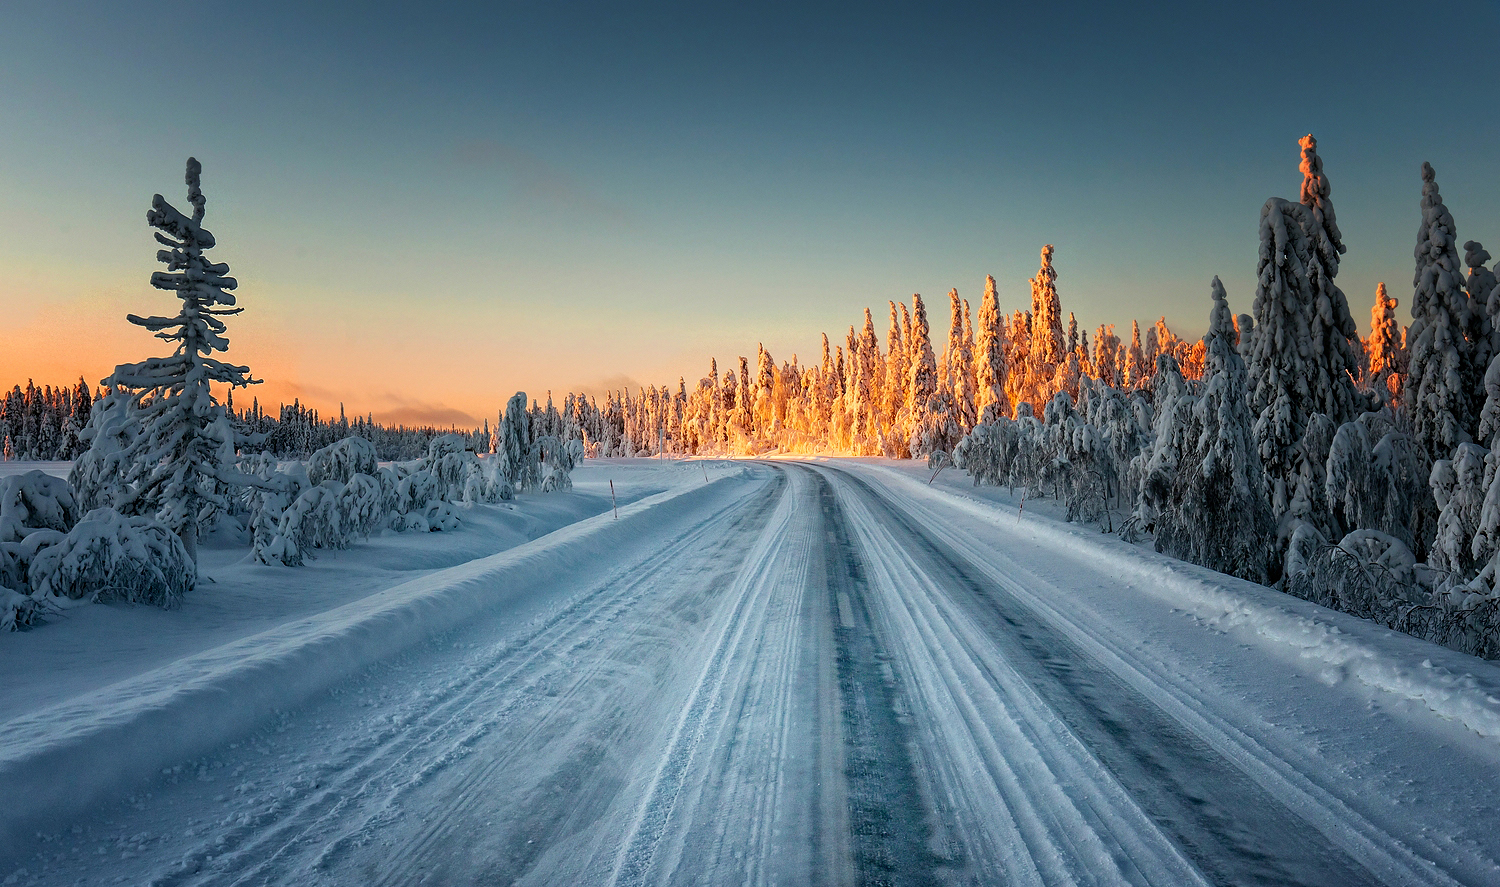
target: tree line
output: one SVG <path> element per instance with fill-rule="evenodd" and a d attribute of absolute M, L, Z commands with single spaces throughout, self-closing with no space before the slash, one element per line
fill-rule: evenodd
<path fill-rule="evenodd" d="M 1018 486 L 1063 500 L 1069 520 L 1091 520 L 1181 558 L 1285 590 L 1481 656 L 1500 656 L 1500 289 L 1490 255 L 1477 240 L 1460 243 L 1431 166 L 1424 163 L 1409 326 L 1402 328 L 1384 282 L 1376 288 L 1369 337 L 1362 338 L 1336 279 L 1346 249 L 1315 138 L 1300 139 L 1302 185 L 1297 199 L 1271 198 L 1261 207 L 1255 295 L 1248 312 L 1234 314 L 1220 280 L 1210 282 L 1210 329 L 1198 342 L 1183 341 L 1160 320 L 1145 332 L 1133 321 L 1128 345 L 1106 325 L 1089 337 L 1060 306 L 1053 246 L 1043 247 L 1028 311 L 1002 312 L 990 277 L 977 314 L 952 290 L 948 340 L 935 352 L 923 300 L 893 304 L 883 350 L 870 311 L 811 366 L 777 362 L 763 348 L 720 375 L 716 363 L 698 383 L 570 400 L 589 449 L 602 454 L 819 452 L 927 459 L 934 468 L 955 463 L 980 483 Z"/>

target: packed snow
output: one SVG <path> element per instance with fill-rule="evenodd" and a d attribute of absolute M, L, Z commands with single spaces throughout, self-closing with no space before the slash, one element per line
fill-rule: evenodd
<path fill-rule="evenodd" d="M 7 794 L 0 871 L 18 883 L 1022 883 L 1488 884 L 1500 879 L 1500 831 L 1490 795 L 1500 753 L 1500 667 L 1066 521 L 1066 507 L 904 460 L 585 461 L 571 491 L 470 506 L 452 534 L 379 534 L 295 569 L 257 564 L 239 544 L 206 538 L 200 583 L 174 612 L 119 603 L 77 609 L 5 640 L 0 773 Z"/>

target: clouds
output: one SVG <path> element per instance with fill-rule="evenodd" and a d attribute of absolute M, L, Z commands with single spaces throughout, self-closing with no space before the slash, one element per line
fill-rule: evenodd
<path fill-rule="evenodd" d="M 638 392 L 645 387 L 633 377 L 622 374 L 615 374 L 589 383 L 570 386 L 567 390 L 574 393 L 582 393 L 598 399 L 603 399 L 607 393 L 619 392 L 627 389 L 633 392 Z"/>
<path fill-rule="evenodd" d="M 628 220 L 628 212 L 591 192 L 581 181 L 548 161 L 513 145 L 489 138 L 474 138 L 457 143 L 451 152 L 451 159 L 459 169 L 479 171 L 497 170 L 512 183 L 520 200 L 565 212 L 603 220 L 615 225 L 624 225 Z"/>
<path fill-rule="evenodd" d="M 236 395 L 236 409 L 247 407 L 252 396 L 258 399 L 264 412 L 274 415 L 278 403 L 289 403 L 296 400 L 309 407 L 317 409 L 327 419 L 342 404 L 349 418 L 371 415 L 379 423 L 396 425 L 471 428 L 480 426 L 485 418 L 440 400 L 431 400 L 392 391 L 336 390 L 313 384 L 301 384 L 272 379 Z"/>

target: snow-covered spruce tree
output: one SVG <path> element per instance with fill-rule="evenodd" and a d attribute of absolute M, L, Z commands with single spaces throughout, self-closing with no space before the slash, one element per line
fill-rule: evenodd
<path fill-rule="evenodd" d="M 856 455 L 876 455 L 882 451 L 880 398 L 879 385 L 883 365 L 870 311 L 866 307 L 863 328 L 853 340 L 851 386 L 853 395 L 852 450 Z"/>
<path fill-rule="evenodd" d="M 1093 377 L 1116 389 L 1123 388 L 1121 341 L 1114 333 L 1113 324 L 1099 326 L 1096 331 L 1090 363 Z"/>
<path fill-rule="evenodd" d="M 505 483 L 518 492 L 533 492 L 541 485 L 540 463 L 533 460 L 533 448 L 531 421 L 527 405 L 527 394 L 518 391 L 508 402 L 499 430 L 499 443 L 496 454 Z M 734 379 L 732 374 L 726 374 L 726 381 Z"/>
<path fill-rule="evenodd" d="M 189 157 L 185 178 L 192 215 L 184 215 L 157 194 L 146 217 L 163 249 L 156 256 L 168 269 L 151 275 L 154 288 L 175 293 L 182 305 L 173 317 L 128 315 L 128 320 L 177 345 L 173 356 L 119 366 L 103 383 L 115 391 L 98 405 L 84 434 L 91 441 L 110 435 L 120 411 L 134 412 L 135 433 L 125 442 L 117 436 L 101 443 L 104 453 L 87 455 L 74 469 L 73 480 L 88 501 L 97 499 L 92 483 L 120 485 L 118 497 L 112 504 L 123 513 L 155 515 L 179 536 L 190 559 L 196 564 L 199 516 L 208 507 L 228 508 L 219 486 L 245 481 L 234 468 L 234 430 L 224 408 L 215 400 L 209 383 L 242 386 L 255 383 L 246 367 L 224 363 L 211 355 L 229 350 L 223 318 L 240 312 L 230 291 L 238 285 L 226 264 L 212 262 L 203 253 L 217 242 L 202 224 L 206 202 L 200 187 L 201 165 Z M 99 476 L 94 470 L 106 460 L 121 472 L 113 478 Z"/>
<path fill-rule="evenodd" d="M 1066 359 L 1068 345 L 1062 322 L 1060 299 L 1056 286 L 1057 273 L 1052 264 L 1053 246 L 1049 243 L 1041 249 L 1041 264 L 1036 277 L 1030 280 L 1032 293 L 1031 338 L 1028 354 L 1028 372 L 1029 398 L 1035 407 L 1048 401 L 1055 390 L 1051 385 L 1057 369 Z"/>
<path fill-rule="evenodd" d="M 883 443 L 884 454 L 890 458 L 903 458 L 907 455 L 906 442 L 903 437 L 895 432 L 905 406 L 906 383 L 908 368 L 908 347 L 905 334 L 910 323 L 903 325 L 898 315 L 897 303 L 890 301 L 890 325 L 887 337 L 886 365 L 884 375 L 885 386 L 881 403 L 886 425 Z M 906 310 L 903 302 L 901 309 Z"/>
<path fill-rule="evenodd" d="M 1140 451 L 1129 468 L 1127 482 L 1136 488 L 1136 508 L 1125 528 L 1127 539 L 1137 531 L 1156 532 L 1159 518 L 1176 507 L 1175 491 L 1178 473 L 1185 458 L 1192 460 L 1200 434 L 1194 409 L 1196 399 L 1172 355 L 1160 355 L 1152 382 L 1154 389 L 1154 419 L 1152 444 Z"/>
<path fill-rule="evenodd" d="M 1468 298 L 1468 310 L 1466 318 L 1465 335 L 1471 346 L 1471 364 L 1475 373 L 1482 377 L 1493 357 L 1500 352 L 1496 341 L 1500 334 L 1494 327 L 1495 318 L 1489 307 L 1490 298 L 1500 281 L 1492 270 L 1485 265 L 1492 258 L 1478 241 L 1468 241 L 1463 244 L 1465 265 L 1470 269 L 1464 285 Z M 1494 307 L 1500 310 L 1500 303 Z"/>
<path fill-rule="evenodd" d="M 1253 316 L 1249 314 L 1239 314 L 1236 320 L 1236 328 L 1238 336 L 1237 350 L 1243 359 L 1247 360 L 1247 369 L 1249 357 L 1254 351 L 1253 343 L 1255 329 Z"/>
<path fill-rule="evenodd" d="M 1465 254 L 1465 263 L 1469 268 L 1469 275 L 1466 281 L 1466 287 L 1473 310 L 1482 311 L 1485 316 L 1485 327 L 1488 331 L 1489 337 L 1484 366 L 1487 370 L 1489 360 L 1500 353 L 1500 276 L 1495 273 L 1500 270 L 1500 263 L 1492 269 L 1484 265 L 1493 258 L 1477 241 L 1468 241 L 1464 244 Z"/>
<path fill-rule="evenodd" d="M 1367 386 L 1384 403 L 1400 405 L 1402 381 L 1405 374 L 1402 366 L 1405 357 L 1400 328 L 1395 316 L 1398 300 L 1388 295 L 1385 284 L 1381 282 L 1377 286 L 1376 297 L 1371 313 L 1371 335 L 1366 344 L 1367 366 L 1365 379 Z"/>
<path fill-rule="evenodd" d="M 1248 363 L 1251 410 L 1256 415 L 1255 436 L 1266 475 L 1273 512 L 1279 518 L 1287 512 L 1295 492 L 1299 462 L 1297 447 L 1313 414 L 1325 414 L 1334 427 L 1348 421 L 1370 404 L 1356 389 L 1352 374 L 1359 370 L 1353 342 L 1358 334 L 1343 294 L 1333 282 L 1344 247 L 1333 216 L 1328 184 L 1310 135 L 1302 140 L 1303 203 L 1272 198 L 1262 207 L 1256 296 L 1253 305 L 1255 333 Z"/>
<path fill-rule="evenodd" d="M 999 308 L 995 280 L 987 274 L 985 291 L 978 317 L 977 341 L 975 351 L 977 388 L 976 397 L 976 419 L 980 422 L 987 422 L 999 417 L 1011 417 L 1012 411 L 1006 392 L 1007 372 L 1005 319 Z"/>
<path fill-rule="evenodd" d="M 965 431 L 973 426 L 975 418 L 975 395 L 970 381 L 974 378 L 972 340 L 966 334 L 967 303 L 961 301 L 956 288 L 950 291 L 950 329 L 943 364 L 943 387 L 947 390 L 952 408 L 952 415 L 958 426 Z"/>
<path fill-rule="evenodd" d="M 907 446 L 912 458 L 925 458 L 930 455 L 930 450 L 921 449 L 924 440 L 920 432 L 927 424 L 928 413 L 932 407 L 932 399 L 938 388 L 936 360 L 931 346 L 930 331 L 926 311 L 919 294 L 914 294 L 912 329 L 908 339 L 909 355 L 909 366 L 906 402 L 907 406 L 906 418 L 902 429 L 907 438 Z"/>
<path fill-rule="evenodd" d="M 1007 336 L 1008 344 L 1005 363 L 1008 369 L 1005 385 L 1005 393 L 1013 414 L 1019 419 L 1020 404 L 1026 402 L 1030 409 L 1029 395 L 1030 384 L 1029 377 L 1030 316 L 1020 311 L 1014 311 L 1009 319 Z"/>
<path fill-rule="evenodd" d="M 1267 582 L 1274 523 L 1264 493 L 1264 486 L 1248 403 L 1248 382 L 1244 363 L 1235 347 L 1236 335 L 1225 291 L 1217 276 L 1211 283 L 1212 308 L 1207 336 L 1208 367 L 1203 392 L 1193 407 L 1200 431 L 1192 456 L 1185 457 L 1177 478 L 1177 501 L 1157 515 L 1156 547 L 1167 554 L 1256 582 Z"/>
<path fill-rule="evenodd" d="M 1150 380 L 1150 365 L 1145 360 L 1138 320 L 1132 320 L 1131 342 L 1125 353 L 1122 369 L 1123 384 L 1128 388 L 1141 390 Z"/>
<path fill-rule="evenodd" d="M 1471 440 L 1478 427 L 1473 394 L 1481 377 L 1473 364 L 1473 344 L 1465 339 L 1470 305 L 1457 252 L 1455 224 L 1441 197 L 1431 165 L 1423 163 L 1422 222 L 1417 236 L 1411 328 L 1408 332 L 1410 375 L 1407 381 L 1408 407 L 1418 451 L 1428 465 L 1451 454 L 1458 444 Z"/>
<path fill-rule="evenodd" d="M 765 349 L 763 344 L 758 343 L 758 349 L 753 398 L 753 416 L 758 438 L 764 439 L 775 432 L 775 365 L 771 354 Z M 559 437 L 549 430 L 547 436 Z"/>

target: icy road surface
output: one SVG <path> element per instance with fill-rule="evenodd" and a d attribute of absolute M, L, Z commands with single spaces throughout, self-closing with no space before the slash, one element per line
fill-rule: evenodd
<path fill-rule="evenodd" d="M 470 581 L 494 585 L 497 602 L 456 628 L 419 641 L 201 757 L 178 762 L 79 815 L 43 825 L 1 861 L 17 883 L 238 884 L 1287 884 L 1500 884 L 1499 669 L 1302 603 L 979 499 L 959 497 L 885 466 L 766 462 L 668 506 L 623 515 L 608 550 L 565 560 L 542 579 L 506 566 L 471 570 Z"/>

